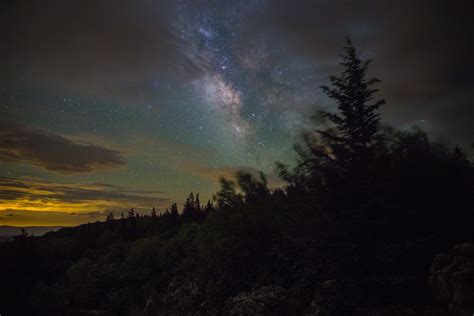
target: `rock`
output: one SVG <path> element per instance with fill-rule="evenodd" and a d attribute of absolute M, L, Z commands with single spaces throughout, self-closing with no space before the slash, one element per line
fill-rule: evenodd
<path fill-rule="evenodd" d="M 204 290 L 199 287 L 196 282 L 190 281 L 183 281 L 182 283 L 174 282 L 169 286 L 168 292 L 168 296 L 166 296 L 164 301 L 164 305 L 173 308 L 173 314 L 182 315 L 186 315 L 197 314 L 200 310 L 200 306 L 204 300 L 203 296 Z"/>
<path fill-rule="evenodd" d="M 283 288 L 279 286 L 268 286 L 266 287 L 262 287 L 252 291 L 242 292 L 231 298 L 226 302 L 226 314 L 235 316 L 254 315 L 288 315 L 288 292 Z"/>
<path fill-rule="evenodd" d="M 156 288 L 152 288 L 151 292 L 146 301 L 144 311 L 146 313 L 156 313 L 159 303 L 159 297 L 157 291 L 154 289 Z"/>
<path fill-rule="evenodd" d="M 474 244 L 468 243 L 463 243 L 455 246 L 450 254 L 438 254 L 435 258 L 431 267 L 429 279 L 429 283 L 433 296 L 442 303 L 446 304 L 451 315 L 472 315 L 474 312 Z"/>
<path fill-rule="evenodd" d="M 324 282 L 323 281 L 322 288 L 323 288 L 329 291 L 333 291 L 337 289 L 337 281 L 335 280 L 329 280 Z"/>
<path fill-rule="evenodd" d="M 147 298 L 143 312 L 146 315 L 172 315 L 176 316 L 181 315 L 211 315 L 216 314 L 212 308 L 208 307 L 203 310 L 202 306 L 205 299 L 205 289 L 201 288 L 198 283 L 190 279 L 176 278 L 170 282 L 166 291 L 160 294 L 153 290 Z"/>
<path fill-rule="evenodd" d="M 452 292 L 452 302 L 460 306 L 465 306 L 474 307 L 474 269 L 470 271 L 464 271 L 453 273 L 450 279 L 451 288 Z"/>
<path fill-rule="evenodd" d="M 320 284 L 315 292 L 311 305 L 311 315 L 319 316 L 340 315 L 353 314 L 352 310 L 356 304 L 358 298 L 357 294 L 358 290 L 352 282 L 345 280 L 346 281 L 336 280 L 327 280 Z"/>
<path fill-rule="evenodd" d="M 427 306 L 424 311 L 424 316 L 445 316 L 448 314 L 447 309 L 446 307 L 442 306 Z"/>
<path fill-rule="evenodd" d="M 448 313 L 449 315 L 458 316 L 471 316 L 473 313 L 470 311 L 464 309 L 454 304 L 449 304 L 448 307 Z"/>
<path fill-rule="evenodd" d="M 466 242 L 462 243 L 455 245 L 453 249 L 453 253 L 456 254 L 467 257 L 474 257 L 474 243 L 471 243 Z"/>

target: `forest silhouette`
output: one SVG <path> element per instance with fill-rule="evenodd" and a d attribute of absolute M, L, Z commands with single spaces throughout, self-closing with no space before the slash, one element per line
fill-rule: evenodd
<path fill-rule="evenodd" d="M 176 202 L 165 210 L 152 209 L 150 215 L 138 215 L 133 208 L 119 219 L 111 213 L 105 221 L 67 228 L 38 237 L 31 237 L 24 231 L 12 241 L 0 244 L 0 314 L 5 315 L 367 315 L 411 315 L 410 310 L 420 315 L 429 306 L 440 304 L 430 293 L 428 278 L 431 264 L 437 253 L 447 251 L 459 242 L 474 241 L 473 214 L 474 180 L 473 165 L 461 147 L 432 142 L 424 131 L 416 127 L 408 130 L 400 130 L 381 124 L 379 110 L 385 103 L 376 87 L 379 80 L 366 76 L 370 61 L 363 61 L 349 38 L 342 54 L 341 72 L 329 78 L 329 85 L 320 88 L 337 107 L 337 112 L 315 111 L 315 129 L 306 131 L 295 146 L 296 160 L 291 166 L 277 162 L 276 169 L 288 185 L 281 188 L 270 188 L 264 174 L 237 173 L 234 180 L 220 178 L 220 189 L 212 199 L 203 204 L 198 194 L 190 193 L 179 213 Z M 406 313 L 373 312 L 385 306 L 404 306 Z"/>

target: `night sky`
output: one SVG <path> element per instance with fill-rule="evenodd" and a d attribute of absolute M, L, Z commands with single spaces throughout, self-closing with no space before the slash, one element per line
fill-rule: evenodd
<path fill-rule="evenodd" d="M 294 157 L 292 147 L 302 130 L 311 126 L 309 118 L 316 108 L 334 110 L 336 106 L 323 96 L 318 86 L 327 82 L 328 75 L 338 72 L 338 58 L 346 36 L 350 35 L 364 58 L 374 58 L 370 74 L 382 79 L 380 96 L 388 101 L 382 112 L 383 122 L 401 128 L 419 125 L 435 140 L 450 141 L 469 148 L 474 140 L 473 82 L 471 1 L 237 1 L 97 1 L 3 0 L 0 6 L 0 48 L 0 225 L 73 225 L 104 218 L 105 213 L 113 211 L 118 215 L 133 206 L 140 212 L 148 212 L 153 205 L 162 210 L 176 200 L 180 204 L 190 191 L 198 191 L 203 202 L 217 190 L 219 176 L 231 177 L 237 169 L 268 172 L 271 185 L 281 184 L 274 172 L 275 161 L 291 162 Z"/>

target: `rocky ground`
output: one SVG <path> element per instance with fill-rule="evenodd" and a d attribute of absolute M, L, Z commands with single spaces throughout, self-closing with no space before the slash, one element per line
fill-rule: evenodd
<path fill-rule="evenodd" d="M 252 315 L 306 315 L 323 316 L 336 315 L 407 316 L 414 315 L 437 316 L 445 315 L 460 316 L 469 316 L 474 315 L 474 243 L 464 243 L 456 245 L 449 253 L 443 253 L 436 255 L 431 266 L 429 277 L 426 281 L 432 293 L 432 299 L 430 304 L 372 304 L 376 300 L 365 295 L 367 288 L 379 287 L 383 290 L 392 287 L 408 288 L 413 280 L 412 276 L 393 275 L 382 278 L 371 278 L 352 280 L 346 279 L 342 280 L 334 279 L 323 281 L 317 286 L 310 299 L 304 297 L 301 289 L 286 289 L 280 286 L 263 286 L 250 291 L 242 292 L 229 298 L 226 302 L 222 310 L 205 299 L 205 289 L 200 289 L 196 283 L 190 282 L 184 283 L 178 282 L 170 284 L 169 289 L 164 297 L 153 290 L 147 299 L 143 314 L 150 315 L 189 315 L 193 314 L 208 315 L 217 315 L 221 314 L 237 316 Z"/>

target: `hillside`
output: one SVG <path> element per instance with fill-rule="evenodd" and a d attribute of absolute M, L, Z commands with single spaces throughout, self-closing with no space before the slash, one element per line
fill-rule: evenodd
<path fill-rule="evenodd" d="M 332 315 L 365 315 L 370 312 L 389 315 L 390 309 L 410 311 L 394 315 L 410 315 L 411 311 L 421 313 L 426 310 L 444 311 L 442 303 L 432 298 L 428 284 L 430 266 L 438 252 L 447 252 L 460 236 L 425 235 L 411 236 L 396 232 L 400 238 L 379 234 L 377 240 L 334 238 L 338 231 L 324 229 L 305 202 L 291 201 L 291 196 L 281 191 L 268 192 L 268 196 L 238 205 L 223 207 L 208 206 L 201 208 L 191 197 L 185 204 L 185 213 L 179 215 L 173 207 L 161 215 L 137 216 L 131 211 L 127 218 L 89 224 L 48 233 L 41 237 L 19 237 L 13 242 L 0 245 L 0 251 L 4 259 L 1 263 L 2 307 L 7 314 L 52 315 L 194 315 L 198 314 L 265 315 L 290 315 L 317 314 L 324 311 Z"/>
<path fill-rule="evenodd" d="M 24 228 L 26 231 L 28 233 L 35 236 L 41 236 L 48 232 L 53 231 L 55 231 L 61 228 L 60 226 L 32 226 L 20 227 L 4 225 L 0 225 L 0 236 L 13 236 L 21 234 L 21 228 Z"/>

